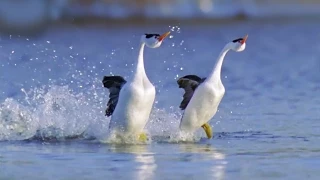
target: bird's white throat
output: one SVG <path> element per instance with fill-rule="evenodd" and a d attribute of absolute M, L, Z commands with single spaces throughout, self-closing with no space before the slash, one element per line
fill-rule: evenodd
<path fill-rule="evenodd" d="M 143 77 L 141 76 L 146 75 L 145 71 L 144 62 L 144 56 L 143 58 L 145 43 L 141 42 L 139 51 L 138 56 L 138 58 L 136 63 L 136 67 L 135 71 L 133 75 L 133 80 L 137 78 L 138 77 Z"/>
<path fill-rule="evenodd" d="M 216 82 L 221 81 L 221 71 L 223 62 L 226 54 L 226 53 L 231 49 L 226 46 L 225 45 L 225 49 L 224 47 L 223 49 L 220 53 L 218 57 L 215 65 L 211 73 L 208 77 L 208 78 L 207 82 L 208 81 Z"/>

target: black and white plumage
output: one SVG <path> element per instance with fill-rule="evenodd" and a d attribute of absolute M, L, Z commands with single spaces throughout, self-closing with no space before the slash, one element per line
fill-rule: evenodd
<path fill-rule="evenodd" d="M 121 136 L 125 138 L 130 136 L 131 137 L 138 138 L 138 140 L 145 141 L 147 137 L 144 129 L 148 121 L 154 102 L 156 92 L 154 86 L 149 79 L 145 71 L 143 53 L 144 55 L 144 47 L 155 48 L 160 47 L 163 41 L 171 32 L 168 32 L 161 35 L 155 34 L 145 34 L 141 36 L 140 42 L 140 46 L 133 72 L 127 80 L 120 76 L 105 76 L 102 82 L 106 88 L 108 88 L 110 92 L 108 104 L 106 111 L 106 115 L 111 117 L 109 125 L 109 130 L 110 134 L 116 134 L 116 136 Z"/>
<path fill-rule="evenodd" d="M 110 116 L 112 115 L 115 109 L 119 98 L 119 94 L 121 89 L 126 82 L 127 82 L 123 77 L 119 76 L 104 76 L 102 82 L 104 87 L 109 89 L 109 100 L 107 104 L 107 107 L 105 111 L 105 115 L 109 117 Z"/>
<path fill-rule="evenodd" d="M 179 88 L 184 88 L 185 92 L 183 96 L 183 100 L 180 105 L 180 107 L 184 112 L 180 122 L 180 130 L 186 132 L 191 133 L 202 127 L 205 131 L 208 138 L 211 138 L 213 134 L 212 129 L 208 122 L 216 113 L 219 105 L 225 93 L 225 89 L 223 84 L 221 80 L 221 72 L 222 64 L 226 55 L 229 50 L 232 50 L 236 52 L 240 52 L 244 50 L 246 46 L 246 42 L 248 35 L 244 36 L 246 37 L 236 39 L 226 44 L 222 50 L 218 57 L 215 65 L 211 73 L 207 78 L 203 79 L 197 76 L 193 75 L 188 75 L 183 77 L 178 80 Z"/>
<path fill-rule="evenodd" d="M 194 92 L 199 85 L 203 82 L 204 82 L 206 78 L 201 78 L 196 75 L 187 75 L 183 77 L 182 77 L 177 80 L 177 82 L 179 86 L 179 88 L 183 88 L 185 91 L 182 102 L 181 101 L 179 108 L 184 111 L 190 101 L 192 97 Z"/>

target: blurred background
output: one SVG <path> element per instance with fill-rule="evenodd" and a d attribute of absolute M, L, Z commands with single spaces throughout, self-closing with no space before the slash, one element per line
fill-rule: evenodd
<path fill-rule="evenodd" d="M 179 20 L 179 22 L 197 20 L 215 21 L 220 20 L 220 21 L 246 19 L 255 19 L 286 18 L 317 17 L 320 13 L 319 9 L 320 5 L 320 1 L 316 0 L 0 0 L 0 23 L 2 32 L 17 33 L 22 33 L 43 31 L 51 25 L 58 22 L 77 23 L 113 23 L 117 22 L 136 23 L 145 23 L 151 21 L 155 18 L 159 20 Z"/>

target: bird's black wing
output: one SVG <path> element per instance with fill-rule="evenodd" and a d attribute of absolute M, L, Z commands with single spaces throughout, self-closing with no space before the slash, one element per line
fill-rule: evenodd
<path fill-rule="evenodd" d="M 120 91 L 123 86 L 126 82 L 126 81 L 123 77 L 119 76 L 104 76 L 102 82 L 104 87 L 108 88 L 109 90 L 109 100 L 107 104 L 107 107 L 105 111 L 105 115 L 107 116 L 111 116 L 113 113 L 116 107 L 118 100 Z"/>
<path fill-rule="evenodd" d="M 179 106 L 181 110 L 184 110 L 187 106 L 192 97 L 195 90 L 201 83 L 205 81 L 206 78 L 201 78 L 195 75 L 186 75 L 186 76 L 179 78 L 177 82 L 179 86 L 179 88 L 183 88 L 185 91 L 184 96 L 183 94 L 183 99 Z"/>

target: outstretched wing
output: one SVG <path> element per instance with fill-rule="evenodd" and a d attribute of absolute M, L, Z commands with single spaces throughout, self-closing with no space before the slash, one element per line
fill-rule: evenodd
<path fill-rule="evenodd" d="M 119 76 L 104 76 L 102 82 L 104 86 L 105 87 L 109 89 L 109 100 L 107 104 L 107 108 L 105 111 L 105 115 L 107 116 L 111 116 L 113 113 L 116 107 L 118 100 L 120 91 L 123 86 L 126 82 L 126 81 L 123 77 Z"/>
<path fill-rule="evenodd" d="M 186 76 L 179 78 L 177 82 L 179 86 L 179 88 L 183 88 L 185 91 L 184 96 L 183 94 L 183 99 L 179 106 L 181 110 L 185 110 L 185 109 L 190 101 L 196 88 L 203 82 L 204 82 L 206 78 L 201 78 L 195 75 L 186 75 Z"/>

